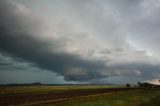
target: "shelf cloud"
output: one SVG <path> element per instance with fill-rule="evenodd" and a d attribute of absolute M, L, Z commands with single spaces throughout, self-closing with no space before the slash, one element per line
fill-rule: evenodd
<path fill-rule="evenodd" d="M 160 24 L 159 15 L 160 4 L 159 0 L 146 1 L 142 0 L 136 0 L 132 1 L 128 0 L 115 1 L 105 0 L 92 0 L 94 1 L 86 0 L 79 1 L 77 0 L 53 0 L 55 1 L 49 0 L 44 1 L 42 0 L 26 1 L 16 0 L 1 0 L 0 3 L 0 72 L 2 76 L 7 75 L 11 77 L 13 73 L 17 77 L 26 75 L 22 73 L 17 74 L 17 71 L 20 71 L 31 74 L 32 77 L 29 79 L 36 79 L 32 74 L 36 70 L 38 77 L 42 76 L 47 77 L 50 73 L 54 73 L 52 81 L 46 81 L 49 83 L 71 83 L 69 82 L 78 83 L 135 83 L 138 81 L 153 80 L 160 77 L 160 57 L 159 55 L 160 51 L 159 44 L 160 34 L 159 30 Z M 15 83 L 18 79 L 12 77 L 10 81 L 8 77 L 0 77 L 0 83 L 10 83 L 12 79 Z M 37 78 L 38 82 L 46 82 L 44 79 Z M 25 81 L 31 81 L 26 78 Z M 60 78 L 59 82 L 56 81 Z M 45 72 L 44 76 L 42 72 Z"/>

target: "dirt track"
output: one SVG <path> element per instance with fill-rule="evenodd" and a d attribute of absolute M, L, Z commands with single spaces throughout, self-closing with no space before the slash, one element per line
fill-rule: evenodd
<path fill-rule="evenodd" d="M 54 93 L 38 94 L 34 94 L 18 95 L 6 95 L 0 96 L 0 106 L 16 105 L 19 104 L 30 103 L 40 101 L 42 101 L 55 100 L 55 101 L 60 99 L 63 100 L 63 99 L 77 97 L 84 96 L 97 94 L 101 94 L 109 92 L 125 91 L 131 90 L 138 89 L 140 88 L 108 88 L 104 89 L 96 89 L 84 90 L 68 91 L 63 92 L 59 93 Z"/>

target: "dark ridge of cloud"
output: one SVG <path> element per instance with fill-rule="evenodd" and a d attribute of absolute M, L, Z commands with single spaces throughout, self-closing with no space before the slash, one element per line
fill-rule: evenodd
<path fill-rule="evenodd" d="M 26 36 L 20 37 L 8 35 L 1 32 L 2 35 L 0 37 L 0 49 L 4 51 L 13 55 L 14 56 L 19 57 L 27 61 L 35 63 L 40 67 L 46 69 L 51 70 L 58 73 L 62 75 L 64 73 L 63 71 L 67 68 L 71 66 L 74 67 L 83 67 L 87 70 L 94 70 L 101 67 L 103 67 L 105 66 L 101 63 L 97 62 L 93 62 L 81 59 L 76 56 L 63 53 L 59 54 L 53 53 L 44 47 L 46 46 L 42 45 L 44 44 L 37 41 L 32 38 Z M 89 78 L 87 74 L 85 77 Z M 77 75 L 78 80 L 80 80 L 80 77 L 79 79 Z M 66 79 L 70 79 L 72 78 L 68 78 Z M 11 38 L 12 40 L 12 41 L 10 40 Z M 27 42 L 29 43 L 26 43 Z M 83 77 L 82 78 L 83 80 Z"/>
<path fill-rule="evenodd" d="M 104 64 L 100 62 L 96 61 L 90 61 L 81 59 L 77 56 L 76 55 L 72 55 L 65 53 L 57 53 L 59 54 L 50 51 L 47 47 L 47 44 L 37 40 L 26 34 L 22 33 L 15 33 L 15 34 L 11 32 L 11 34 L 9 29 L 4 30 L 0 29 L 0 34 L 1 32 L 0 39 L 0 48 L 1 50 L 10 54 L 16 57 L 19 57 L 23 59 L 24 60 L 35 63 L 40 67 L 46 69 L 51 70 L 58 73 L 59 74 L 63 75 L 65 69 L 71 66 L 72 67 L 82 67 L 86 69 L 86 70 L 90 70 L 94 71 L 96 69 L 104 67 Z M 91 75 L 92 72 L 88 73 L 90 74 L 84 75 L 84 76 L 89 79 L 92 78 L 87 75 Z M 80 81 L 80 77 L 77 76 L 78 81 L 79 79 Z M 83 78 L 81 75 L 81 79 L 83 80 Z M 75 78 L 73 77 L 75 81 L 77 79 Z M 68 79 L 73 79 L 71 78 L 65 78 Z M 99 77 L 101 77 L 100 75 Z"/>
<path fill-rule="evenodd" d="M 13 58 L 9 56 L 10 55 L 5 53 L 1 51 L 0 52 L 0 71 L 8 71 L 23 70 L 29 70 L 36 69 L 35 65 L 30 63 L 27 63 L 23 60 L 18 58 L 18 59 Z"/>
<path fill-rule="evenodd" d="M 40 67 L 46 69 L 51 70 L 58 73 L 59 74 L 63 75 L 65 69 L 71 66 L 72 67 L 82 67 L 86 69 L 86 70 L 90 70 L 94 71 L 94 70 L 105 66 L 104 65 L 103 63 L 89 61 L 78 58 L 79 57 L 75 55 L 71 55 L 63 53 L 59 54 L 53 53 L 47 49 L 46 48 L 41 42 L 34 40 L 34 39 L 27 36 L 20 37 L 14 36 L 14 37 L 9 34 L 9 35 L 3 33 L 0 37 L 0 46 L 1 50 L 2 50 L 13 55 L 14 56 L 19 57 L 27 61 L 35 63 Z M 85 77 L 89 78 L 87 74 Z M 77 75 L 78 80 L 80 80 L 80 77 L 79 79 Z M 72 78 L 68 78 L 66 79 L 70 79 Z M 12 41 L 10 40 L 11 38 L 12 40 Z M 27 42 L 29 43 L 26 43 Z M 90 76 L 90 73 L 89 74 Z"/>
<path fill-rule="evenodd" d="M 12 8 L 8 11 L 4 8 L 10 8 L 10 4 L 8 4 L 8 5 L 4 3 L 7 6 L 3 6 L 0 11 L 1 16 L 0 25 L 0 50 L 1 50 L 12 55 L 14 57 L 22 58 L 23 60 L 28 61 L 34 63 L 38 65 L 38 67 L 53 71 L 59 74 L 64 76 L 66 80 L 76 80 L 80 81 L 83 80 L 87 80 L 95 77 L 95 74 L 97 74 L 96 77 L 104 77 L 99 75 L 94 71 L 105 66 L 102 62 L 96 61 L 90 61 L 82 59 L 78 56 L 76 55 L 72 55 L 65 53 L 57 53 L 51 52 L 51 51 L 47 46 L 49 45 L 45 42 L 41 42 L 40 40 L 36 39 L 30 35 L 26 32 L 20 29 L 25 29 L 25 27 L 20 28 L 16 26 L 18 26 L 26 23 L 20 22 L 16 19 L 20 17 L 18 17 L 11 13 L 9 15 L 9 12 L 12 12 Z M 86 71 L 89 70 L 91 70 L 82 75 L 79 76 L 78 73 L 74 76 L 70 75 L 66 76 L 64 70 L 70 67 L 83 67 Z M 5 21 L 6 18 L 10 18 L 6 20 Z M 3 3 L 1 3 L 1 7 L 2 5 Z M 10 20 L 11 18 L 12 20 L 12 21 Z M 10 23 L 13 22 L 15 23 Z M 16 31 L 19 30 L 21 31 Z"/>

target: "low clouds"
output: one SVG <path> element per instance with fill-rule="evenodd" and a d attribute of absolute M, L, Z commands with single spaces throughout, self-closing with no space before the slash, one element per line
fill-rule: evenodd
<path fill-rule="evenodd" d="M 1 50 L 12 55 L 16 58 L 20 58 L 24 60 L 35 64 L 39 67 L 43 69 L 45 69 L 56 72 L 57 73 L 64 76 L 66 78 L 64 79 L 73 80 L 85 80 L 89 79 L 93 77 L 93 79 L 95 75 L 94 71 L 99 69 L 101 66 L 101 68 L 105 67 L 104 63 L 98 61 L 94 61 L 86 60 L 81 58 L 77 55 L 75 54 L 61 53 L 57 53 L 51 50 L 49 50 L 58 46 L 54 45 L 51 45 L 54 47 L 50 48 L 47 46 L 50 46 L 50 41 L 49 43 L 41 41 L 40 39 L 36 39 L 34 36 L 36 35 L 31 35 L 26 31 L 25 31 L 25 26 L 20 28 L 18 28 L 16 27 L 24 23 L 15 23 L 14 26 L 16 26 L 11 28 L 9 27 L 5 27 L 5 26 L 8 21 L 9 20 L 1 20 L 1 27 L 0 46 Z M 65 74 L 67 70 L 71 67 L 77 68 L 81 67 L 85 69 L 87 71 L 86 74 L 80 75 L 79 74 L 75 75 Z M 17 15 L 8 14 L 6 16 L 4 15 L 1 16 L 5 17 L 11 17 L 16 19 Z M 21 28 L 24 29 L 24 30 L 20 30 Z M 101 77 L 100 75 L 96 77 Z M 21 31 L 19 33 L 18 29 L 19 30 Z M 68 78 L 68 77 L 72 77 L 73 78 Z M 32 27 L 34 28 L 34 24 Z M 7 8 L 10 7 L 9 5 Z M 88 71 L 91 70 L 91 72 Z M 10 5 L 12 4 L 7 4 Z M 13 20 L 16 21 L 18 20 Z"/>
<path fill-rule="evenodd" d="M 134 15 L 130 18 L 125 20 L 126 17 L 130 17 L 131 14 L 127 12 L 123 13 L 123 8 L 132 8 L 125 5 L 128 4 L 133 5 L 129 2 L 124 3 L 117 1 L 118 2 L 100 1 L 84 1 L 77 3 L 80 1 L 46 1 L 45 4 L 41 1 L 24 2 L 17 0 L 12 1 L 10 0 L 2 0 L 0 3 L 0 52 L 2 54 L 6 54 L 6 56 L 0 55 L 2 59 L 0 61 L 0 70 L 3 70 L 4 66 L 8 72 L 10 67 L 18 70 L 19 69 L 27 71 L 28 70 L 18 67 L 23 67 L 28 69 L 33 67 L 40 71 L 47 70 L 51 72 L 55 73 L 61 77 L 62 75 L 65 81 L 71 81 L 87 83 L 100 83 L 99 81 L 110 83 L 113 82 L 108 82 L 109 78 L 115 77 L 120 78 L 124 81 L 125 78 L 130 77 L 140 78 L 142 80 L 152 79 L 160 77 L 159 68 L 159 61 L 153 56 L 149 56 L 146 48 L 139 50 L 133 43 L 133 46 L 131 42 L 136 42 L 136 38 L 134 41 L 130 41 L 131 36 L 136 32 L 130 31 L 131 27 L 136 27 L 137 24 L 135 23 L 131 26 L 129 25 L 131 24 L 129 19 L 135 20 Z M 18 62 L 22 61 L 25 63 L 19 65 L 13 66 L 9 66 L 6 64 L 13 64 L 13 60 L 14 59 Z M 141 7 L 142 3 L 138 1 L 134 1 L 137 7 Z M 118 7 L 120 8 L 119 13 L 115 12 Z M 140 35 L 136 35 L 137 39 L 142 37 Z M 7 60 L 3 59 L 8 57 L 12 59 Z M 133 78 L 131 82 L 138 81 Z M 128 10 L 135 12 L 137 11 L 133 9 Z M 39 3 L 40 7 L 39 7 L 34 3 Z M 107 7 L 108 3 L 111 3 L 110 7 Z M 48 8 L 43 9 L 47 4 Z M 137 29 L 133 29 L 139 32 L 141 32 Z M 128 15 L 124 18 L 123 17 L 124 15 Z M 154 38 L 152 42 L 155 42 Z M 155 47 L 156 50 L 160 50 Z M 129 28 L 125 27 L 129 26 Z M 23 65 L 27 64 L 26 66 Z"/>

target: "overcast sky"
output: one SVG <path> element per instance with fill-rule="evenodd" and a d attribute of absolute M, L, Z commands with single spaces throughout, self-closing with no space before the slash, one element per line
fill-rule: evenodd
<path fill-rule="evenodd" d="M 0 84 L 11 83 L 28 83 L 32 82 L 53 83 L 111 83 L 115 84 L 136 83 L 139 81 L 148 81 L 155 80 L 160 78 L 160 17 L 160 0 L 0 0 Z"/>

